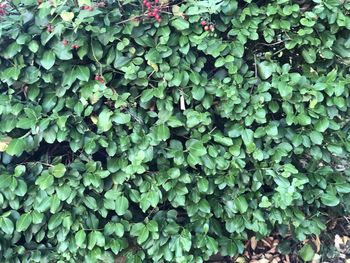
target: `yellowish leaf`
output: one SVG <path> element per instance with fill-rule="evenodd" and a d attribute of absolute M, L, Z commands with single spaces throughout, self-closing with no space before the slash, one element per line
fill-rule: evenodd
<path fill-rule="evenodd" d="M 73 12 L 69 12 L 63 11 L 60 15 L 63 20 L 67 22 L 73 21 L 71 20 L 74 18 L 74 14 Z"/>
<path fill-rule="evenodd" d="M 159 69 L 157 64 L 154 63 L 150 61 L 148 61 L 147 64 L 151 66 L 155 72 L 158 72 Z"/>
<path fill-rule="evenodd" d="M 91 116 L 90 118 L 93 123 L 96 124 L 97 124 L 98 120 L 99 119 L 95 116 Z"/>
<path fill-rule="evenodd" d="M 12 139 L 13 138 L 6 136 L 8 137 L 4 137 L 0 139 L 0 152 L 2 152 L 6 151 L 7 148 Z"/>
<path fill-rule="evenodd" d="M 317 102 L 317 99 L 312 99 L 309 104 L 309 108 L 312 109 L 316 106 Z"/>
<path fill-rule="evenodd" d="M 182 17 L 183 16 L 183 12 L 180 11 L 180 7 L 177 5 L 173 5 L 172 8 L 172 12 L 174 16 L 178 16 Z"/>
<path fill-rule="evenodd" d="M 79 6 L 83 6 L 86 5 L 91 6 L 91 0 L 78 0 L 78 4 Z"/>

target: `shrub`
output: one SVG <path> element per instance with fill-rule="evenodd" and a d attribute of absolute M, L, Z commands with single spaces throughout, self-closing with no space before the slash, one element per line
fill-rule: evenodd
<path fill-rule="evenodd" d="M 320 234 L 329 216 L 338 216 L 349 212 L 350 190 L 348 161 L 350 149 L 349 128 L 350 2 L 346 0 L 300 0 L 250 1 L 218 0 L 174 2 L 163 0 L 152 2 L 131 0 L 98 2 L 62 0 L 41 1 L 27 0 L 13 0 L 0 6 L 0 77 L 1 81 L 0 130 L 0 256 L 2 262 L 112 262 L 117 255 L 124 255 L 129 262 L 202 262 L 215 253 L 232 256 L 243 251 L 245 241 L 252 235 L 261 238 L 276 230 L 282 236 L 290 234 L 297 240 L 304 240 L 309 234 Z"/>

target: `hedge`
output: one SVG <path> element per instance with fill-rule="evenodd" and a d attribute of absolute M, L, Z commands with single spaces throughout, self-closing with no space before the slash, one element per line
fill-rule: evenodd
<path fill-rule="evenodd" d="M 349 0 L 204 0 L 200 1 L 130 0 L 91 2 L 87 0 L 13 0 L 0 4 L 0 158 L 0 262 L 112 262 L 123 255 L 127 262 L 204 262 L 212 255 L 233 256 L 243 251 L 246 240 L 254 235 L 259 239 L 274 233 L 301 241 L 324 230 L 328 218 L 348 214 L 350 210 L 349 130 L 350 4 Z"/>

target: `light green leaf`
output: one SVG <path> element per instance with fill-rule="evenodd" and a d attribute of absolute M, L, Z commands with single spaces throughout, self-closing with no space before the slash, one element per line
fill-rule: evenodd
<path fill-rule="evenodd" d="M 66 171 L 66 168 L 64 164 L 61 163 L 56 165 L 52 168 L 50 168 L 50 170 L 54 177 L 59 178 L 63 177 Z"/>
<path fill-rule="evenodd" d="M 312 260 L 315 254 L 315 252 L 310 244 L 305 244 L 300 250 L 298 254 L 299 254 L 299 255 L 305 262 L 310 261 Z"/>
<path fill-rule="evenodd" d="M 186 144 L 187 148 L 192 155 L 196 157 L 202 156 L 206 154 L 207 152 L 207 151 L 202 142 L 198 140 L 194 139 L 191 139 L 186 142 Z"/>
<path fill-rule="evenodd" d="M 264 80 L 266 80 L 272 76 L 272 72 L 273 74 L 275 71 L 275 65 L 270 62 L 266 61 L 263 61 L 257 65 L 258 72 L 260 77 Z"/>
<path fill-rule="evenodd" d="M 40 61 L 41 65 L 47 70 L 48 70 L 54 65 L 56 57 L 54 52 L 50 50 L 51 51 L 45 51 L 43 55 L 41 60 Z"/>
<path fill-rule="evenodd" d="M 23 152 L 25 149 L 26 144 L 24 140 L 20 138 L 15 138 L 14 140 L 13 138 L 6 149 L 6 153 L 12 156 L 20 156 Z"/>
<path fill-rule="evenodd" d="M 189 22 L 182 18 L 179 17 L 177 18 L 171 22 L 171 25 L 177 29 L 177 30 L 181 31 L 189 28 Z"/>
<path fill-rule="evenodd" d="M 78 232 L 76 232 L 75 236 L 75 240 L 76 244 L 78 247 L 82 247 L 85 242 L 86 238 L 86 234 L 84 230 L 83 229 L 79 230 Z"/>
<path fill-rule="evenodd" d="M 156 136 L 160 141 L 166 141 L 169 137 L 170 139 L 170 131 L 168 127 L 163 123 L 164 124 L 161 124 L 157 126 L 156 126 L 155 130 Z"/>
<path fill-rule="evenodd" d="M 44 190 L 48 188 L 53 185 L 54 179 L 54 177 L 47 171 L 45 171 L 36 179 L 35 184 L 38 185 L 41 190 Z"/>
<path fill-rule="evenodd" d="M 332 207 L 337 206 L 340 202 L 340 201 L 334 194 L 330 193 L 326 193 L 321 196 L 321 200 L 324 205 Z"/>
<path fill-rule="evenodd" d="M 90 69 L 86 66 L 77 66 L 74 71 L 75 74 L 77 79 L 81 80 L 82 81 L 88 81 L 90 78 Z"/>
<path fill-rule="evenodd" d="M 210 213 L 210 206 L 209 202 L 205 199 L 201 199 L 198 204 L 198 209 L 203 212 L 206 213 Z"/>
<path fill-rule="evenodd" d="M 4 217 L 0 217 L 0 227 L 3 231 L 4 232 L 9 235 L 11 235 L 13 233 L 14 229 L 14 225 L 12 221 L 8 218 Z"/>
<path fill-rule="evenodd" d="M 327 118 L 323 118 L 319 120 L 318 120 L 315 125 L 315 129 L 319 132 L 323 132 L 327 130 L 329 126 L 329 120 Z"/>
<path fill-rule="evenodd" d="M 118 196 L 115 201 L 115 210 L 117 214 L 118 215 L 120 216 L 125 214 L 129 206 L 129 202 L 127 198 L 123 196 Z"/>
<path fill-rule="evenodd" d="M 239 197 L 235 199 L 235 204 L 237 208 L 241 213 L 245 213 L 246 212 L 248 208 L 248 204 L 246 198 L 243 196 L 239 196 Z"/>
<path fill-rule="evenodd" d="M 17 219 L 16 224 L 16 231 L 21 232 L 27 230 L 28 226 L 29 227 L 32 222 L 32 217 L 31 213 L 27 213 L 23 214 Z"/>
<path fill-rule="evenodd" d="M 138 244 L 142 244 L 143 243 L 148 239 L 149 235 L 149 231 L 146 226 L 142 226 L 144 227 L 140 230 L 137 240 Z"/>
<path fill-rule="evenodd" d="M 111 129 L 112 125 L 111 117 L 113 114 L 113 112 L 107 109 L 105 109 L 99 114 L 98 118 L 97 125 L 100 131 L 105 132 Z"/>
<path fill-rule="evenodd" d="M 308 48 L 310 49 L 303 49 L 302 51 L 302 55 L 305 60 L 308 64 L 313 64 L 316 60 L 316 53 L 314 49 L 312 48 Z"/>

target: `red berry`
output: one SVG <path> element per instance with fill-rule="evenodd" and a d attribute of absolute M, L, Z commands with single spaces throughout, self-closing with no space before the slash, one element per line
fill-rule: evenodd
<path fill-rule="evenodd" d="M 68 41 L 64 39 L 62 42 L 64 46 L 67 46 L 68 45 Z"/>
<path fill-rule="evenodd" d="M 98 76 L 97 74 L 95 77 L 95 80 L 99 80 L 100 78 L 99 74 Z"/>
<path fill-rule="evenodd" d="M 154 15 L 151 13 L 147 13 L 148 18 L 149 17 L 152 17 Z"/>
<path fill-rule="evenodd" d="M 148 1 L 146 0 L 144 0 L 143 3 L 145 5 L 146 5 Z"/>
<path fill-rule="evenodd" d="M 159 3 L 159 0 L 155 0 L 155 3 Z"/>
<path fill-rule="evenodd" d="M 148 2 L 145 4 L 147 8 L 151 7 L 151 3 L 149 2 Z"/>
<path fill-rule="evenodd" d="M 202 22 L 201 20 L 201 25 L 204 26 L 208 23 L 204 20 Z"/>
<path fill-rule="evenodd" d="M 160 15 L 158 14 L 155 15 L 156 20 L 159 20 L 160 19 Z"/>
<path fill-rule="evenodd" d="M 157 8 L 158 7 L 154 8 L 154 12 L 156 13 L 160 10 Z"/>
<path fill-rule="evenodd" d="M 42 0 L 37 0 L 37 4 L 39 5 L 42 4 Z"/>
<path fill-rule="evenodd" d="M 209 27 L 211 31 L 214 31 L 215 30 L 215 26 L 214 25 L 210 25 L 210 27 Z"/>
<path fill-rule="evenodd" d="M 53 26 L 49 25 L 47 26 L 47 30 L 49 33 L 53 32 Z"/>
<path fill-rule="evenodd" d="M 209 27 L 208 26 L 204 26 L 204 30 L 207 31 L 209 30 Z"/>

